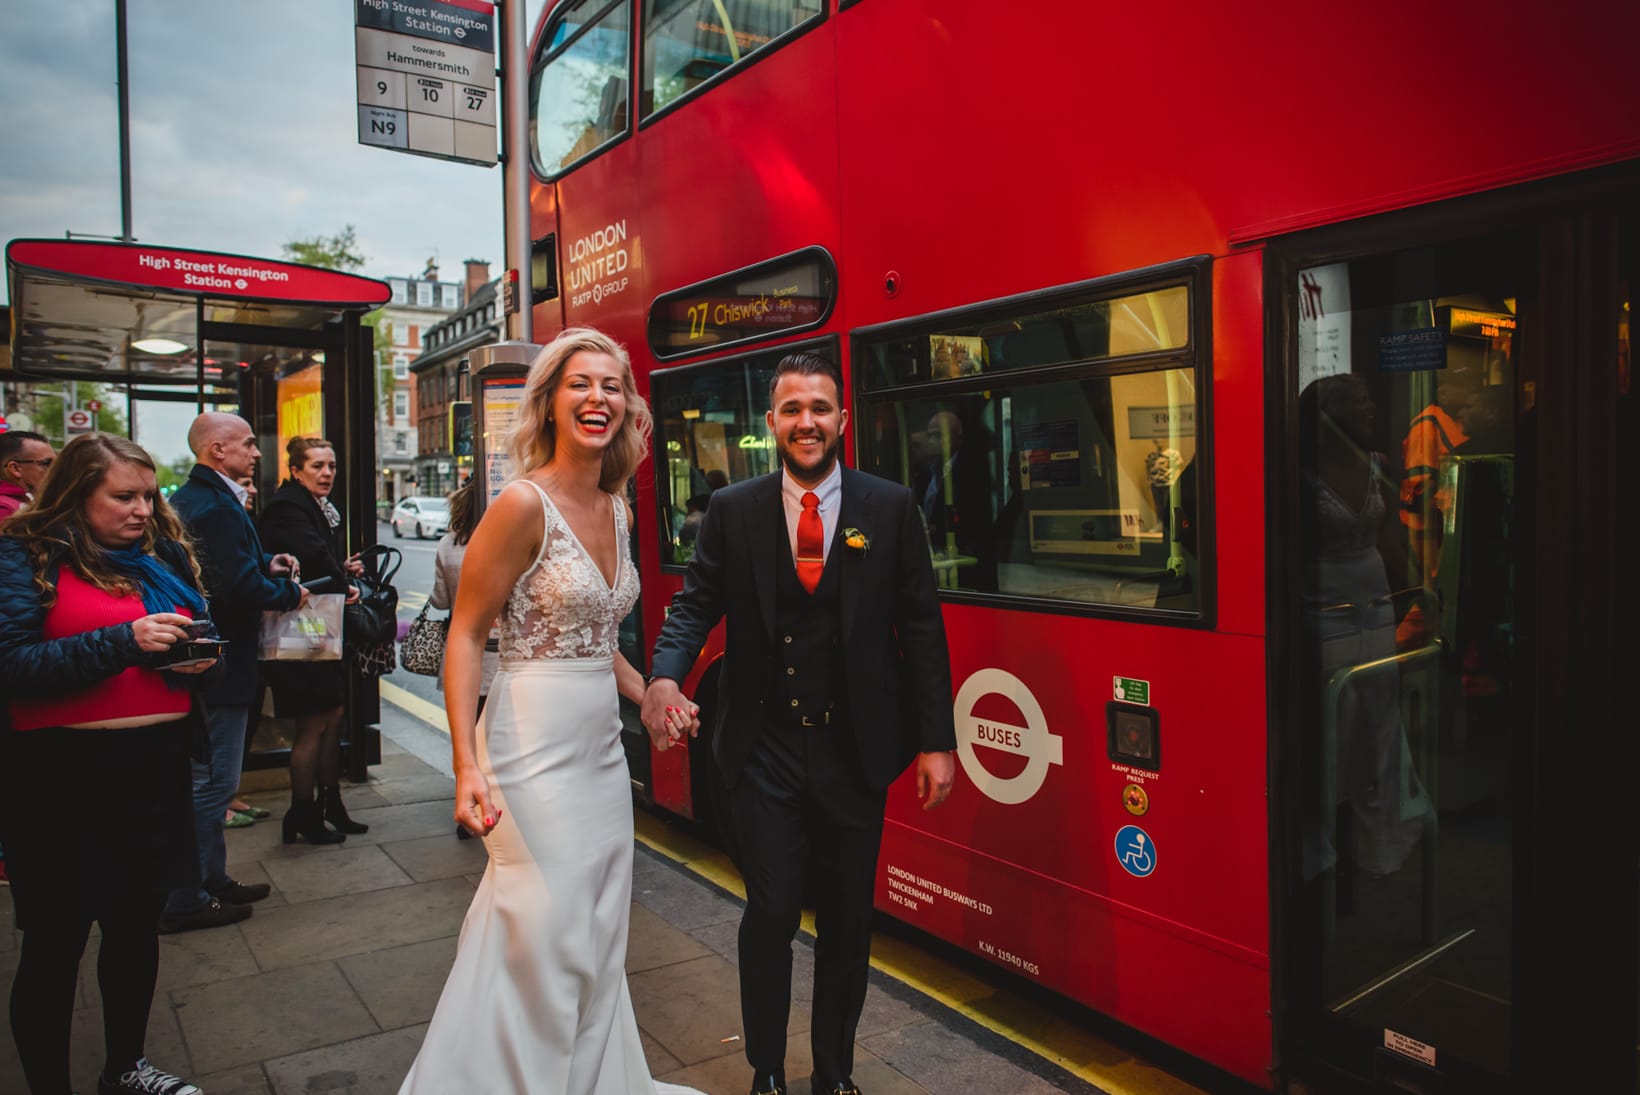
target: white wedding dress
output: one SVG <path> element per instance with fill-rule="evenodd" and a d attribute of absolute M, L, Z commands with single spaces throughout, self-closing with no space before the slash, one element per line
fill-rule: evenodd
<path fill-rule="evenodd" d="M 638 578 L 627 552 L 626 507 L 615 501 L 615 541 L 620 547 L 617 576 L 612 588 L 540 486 L 530 483 L 540 495 L 546 525 L 541 553 L 513 588 L 500 621 L 501 668 L 493 682 L 477 733 L 477 761 L 490 780 L 503 819 L 485 839 L 490 861 L 464 921 L 455 960 L 418 1055 L 399 1095 L 507 1094 L 560 1095 L 701 1095 L 692 1089 L 653 1082 L 646 1063 L 624 973 L 629 925 L 634 837 L 629 775 L 620 737 L 619 705 L 613 668 L 620 622 L 638 598 Z"/>

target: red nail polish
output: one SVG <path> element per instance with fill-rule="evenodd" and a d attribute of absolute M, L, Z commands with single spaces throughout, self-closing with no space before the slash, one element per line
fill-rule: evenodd
<path fill-rule="evenodd" d="M 486 826 L 490 827 L 494 825 L 494 820 L 487 816 L 484 820 Z"/>

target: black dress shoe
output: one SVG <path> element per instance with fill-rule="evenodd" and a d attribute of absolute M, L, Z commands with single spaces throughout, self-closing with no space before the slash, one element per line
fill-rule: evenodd
<path fill-rule="evenodd" d="M 183 912 L 166 912 L 161 914 L 158 929 L 162 935 L 221 926 L 237 922 L 249 917 L 253 911 L 249 905 L 225 904 L 214 898 L 200 909 Z"/>
<path fill-rule="evenodd" d="M 226 904 L 237 905 L 247 905 L 264 899 L 271 894 L 271 886 L 265 883 L 247 884 L 231 880 L 227 885 L 211 892 L 211 896 Z"/>
<path fill-rule="evenodd" d="M 751 1088 L 751 1095 L 787 1095 L 786 1083 L 783 1075 L 779 1073 L 756 1073 L 754 1077 Z"/>
<path fill-rule="evenodd" d="M 814 1095 L 861 1095 L 860 1089 L 850 1080 L 843 1080 L 830 1085 L 825 1085 L 815 1081 L 811 1081 Z"/>

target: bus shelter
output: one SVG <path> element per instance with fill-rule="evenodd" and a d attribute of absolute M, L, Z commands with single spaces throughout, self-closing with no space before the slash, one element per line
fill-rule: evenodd
<path fill-rule="evenodd" d="M 322 436 L 334 442 L 340 467 L 331 498 L 342 515 L 348 550 L 360 550 L 376 542 L 373 330 L 361 317 L 391 299 L 385 282 L 331 270 L 251 257 L 139 244 L 18 238 L 7 243 L 5 258 L 10 300 L 10 358 L 0 381 L 38 386 L 77 381 L 94 381 L 114 408 L 122 407 L 126 434 L 168 464 L 186 449 L 182 437 L 194 414 L 210 409 L 240 414 L 254 427 L 262 454 L 255 480 L 259 495 L 266 498 L 286 476 L 285 443 L 297 436 Z M 380 757 L 377 681 L 351 674 L 343 756 L 351 778 L 359 781 Z M 291 720 L 275 718 L 267 689 L 253 713 L 246 760 L 247 769 L 286 767 L 294 728 Z M 67 433 L 90 428 L 96 415 L 64 412 Z"/>

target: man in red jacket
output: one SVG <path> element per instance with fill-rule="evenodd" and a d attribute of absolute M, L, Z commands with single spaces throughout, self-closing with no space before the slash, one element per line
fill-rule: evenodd
<path fill-rule="evenodd" d="M 26 431 L 10 431 L 0 434 L 0 521 L 7 519 L 30 500 L 46 477 L 47 472 L 56 455 L 49 442 L 42 434 Z"/>

